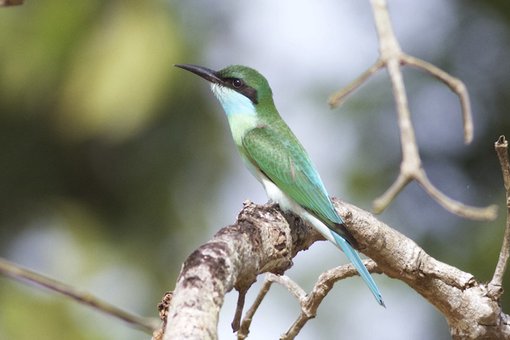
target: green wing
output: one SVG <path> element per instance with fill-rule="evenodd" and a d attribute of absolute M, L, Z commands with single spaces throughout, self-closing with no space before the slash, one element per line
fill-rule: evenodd
<path fill-rule="evenodd" d="M 242 141 L 248 159 L 256 166 L 287 195 L 307 210 L 311 212 L 331 228 L 336 229 L 332 224 L 343 224 L 342 220 L 335 211 L 320 177 L 304 149 L 290 130 L 285 126 L 279 135 L 277 131 L 268 126 L 253 129 L 246 133 Z"/>

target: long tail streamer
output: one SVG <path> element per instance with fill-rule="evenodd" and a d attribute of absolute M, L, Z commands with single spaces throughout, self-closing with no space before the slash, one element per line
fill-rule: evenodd
<path fill-rule="evenodd" d="M 352 248 L 352 247 L 347 241 L 337 234 L 331 231 L 331 233 L 336 242 L 339 247 L 345 254 L 355 267 L 366 284 L 367 285 L 377 301 L 381 306 L 386 307 L 382 298 L 382 296 L 375 282 L 363 263 L 359 255 L 356 250 Z"/>

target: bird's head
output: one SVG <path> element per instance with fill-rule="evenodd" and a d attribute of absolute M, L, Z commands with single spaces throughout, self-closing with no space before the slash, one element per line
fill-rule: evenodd
<path fill-rule="evenodd" d="M 186 70 L 196 74 L 210 82 L 214 93 L 217 97 L 228 115 L 233 114 L 238 114 L 241 108 L 247 111 L 247 107 L 251 107 L 251 111 L 256 111 L 256 107 L 262 107 L 268 105 L 273 105 L 272 92 L 267 80 L 257 71 L 251 68 L 240 65 L 232 65 L 217 71 L 212 70 L 201 66 L 186 64 L 177 64 L 175 66 Z"/>

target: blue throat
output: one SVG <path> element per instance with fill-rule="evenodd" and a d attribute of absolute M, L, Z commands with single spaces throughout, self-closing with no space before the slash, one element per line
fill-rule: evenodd
<path fill-rule="evenodd" d="M 250 99 L 243 95 L 229 88 L 221 86 L 216 84 L 212 84 L 211 88 L 213 92 L 220 102 L 227 116 L 236 115 L 257 115 L 256 109 Z"/>

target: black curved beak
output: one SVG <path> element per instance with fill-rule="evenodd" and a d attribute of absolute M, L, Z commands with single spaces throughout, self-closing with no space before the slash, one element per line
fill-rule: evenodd
<path fill-rule="evenodd" d="M 207 80 L 212 83 L 218 84 L 222 84 L 223 80 L 217 76 L 216 72 L 208 68 L 196 65 L 188 64 L 175 64 L 174 66 L 178 67 L 191 72 Z"/>

